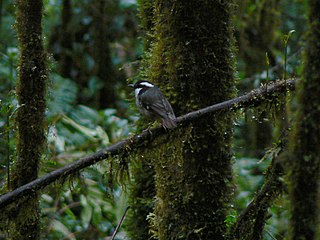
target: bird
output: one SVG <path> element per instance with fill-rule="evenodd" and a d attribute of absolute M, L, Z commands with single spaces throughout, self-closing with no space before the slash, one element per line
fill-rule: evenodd
<path fill-rule="evenodd" d="M 162 126 L 166 129 L 171 129 L 177 126 L 176 119 L 174 112 L 171 105 L 165 97 L 159 88 L 152 83 L 148 81 L 144 80 L 140 80 L 134 84 L 129 84 L 128 86 L 134 88 L 135 97 L 135 101 L 139 111 L 142 115 L 151 118 L 155 119 L 160 118 L 162 121 Z"/>

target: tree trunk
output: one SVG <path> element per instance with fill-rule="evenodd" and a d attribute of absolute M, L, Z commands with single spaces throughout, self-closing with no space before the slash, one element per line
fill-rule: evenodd
<path fill-rule="evenodd" d="M 301 89 L 298 99 L 299 106 L 297 117 L 291 139 L 291 155 L 287 162 L 291 171 L 289 175 L 291 182 L 290 190 L 291 204 L 291 239 L 298 240 L 308 240 L 319 239 L 320 236 L 316 237 L 316 232 L 319 231 L 319 200 L 320 148 L 320 126 L 319 122 L 320 116 L 320 77 L 319 73 L 320 65 L 320 0 L 309 0 L 308 21 L 307 42 L 305 46 L 305 56 L 303 78 L 298 89 Z"/>
<path fill-rule="evenodd" d="M 43 4 L 42 0 L 35 0 L 31 1 L 23 0 L 16 0 L 17 12 L 17 28 L 19 43 L 20 54 L 19 71 L 19 79 L 17 89 L 17 95 L 20 107 L 17 112 L 17 117 L 16 121 L 18 134 L 17 137 L 17 157 L 13 173 L 13 189 L 21 186 L 37 178 L 38 174 L 39 163 L 45 142 L 45 117 L 46 99 L 45 101 L 47 75 L 45 63 L 46 56 L 43 49 L 41 20 L 42 16 Z M 39 193 L 35 193 L 32 197 L 21 199 L 11 210 L 10 214 L 13 221 L 10 231 L 12 239 L 30 239 L 34 240 L 40 238 L 40 222 Z"/>
<path fill-rule="evenodd" d="M 72 63 L 73 63 L 72 55 L 73 33 L 71 24 L 72 16 L 72 4 L 71 0 L 63 0 L 62 13 L 62 17 L 61 15 L 62 20 L 61 29 L 60 39 L 59 39 L 62 50 L 61 52 L 60 69 L 60 75 L 66 78 L 71 78 Z"/>
<path fill-rule="evenodd" d="M 111 57 L 111 53 L 109 43 L 110 43 L 109 34 L 110 23 L 111 21 L 108 17 L 109 12 L 107 8 L 111 8 L 113 3 L 109 0 L 94 0 L 92 8 L 93 26 L 94 48 L 94 58 L 96 63 L 97 71 L 97 77 L 103 82 L 103 86 L 98 94 L 98 103 L 101 108 L 114 107 L 116 101 L 115 86 L 117 78 L 114 70 Z"/>
<path fill-rule="evenodd" d="M 2 21 L 3 15 L 2 17 L 3 5 L 3 0 L 1 0 L 0 3 L 0 37 L 2 34 Z"/>
<path fill-rule="evenodd" d="M 231 158 L 230 147 L 232 135 L 232 125 L 233 113 L 229 114 L 215 114 L 173 131 L 167 135 L 157 139 L 153 146 L 145 150 L 143 159 L 151 159 L 156 169 L 156 187 L 157 191 L 155 212 L 149 218 L 155 234 L 160 240 L 179 239 L 224 239 L 226 227 L 224 222 L 229 205 L 231 172 Z M 155 41 L 152 45 L 151 55 L 146 73 L 150 80 L 159 86 L 172 104 L 177 116 L 208 105 L 226 100 L 234 96 L 234 62 L 232 58 L 233 44 L 230 22 L 233 2 L 208 0 L 198 1 L 171 0 L 166 1 L 156 0 L 154 7 L 154 37 Z"/>
<path fill-rule="evenodd" d="M 129 204 L 131 207 L 127 220 L 127 232 L 131 239 L 139 240 L 152 239 L 152 235 L 149 230 L 148 216 L 152 213 L 154 208 L 155 186 L 155 171 L 151 163 L 150 158 L 147 157 L 143 151 L 139 151 L 135 156 L 137 163 L 131 164 L 130 173 L 133 179 L 133 181 L 130 187 Z M 139 0 L 139 9 L 140 25 L 141 29 L 144 33 L 144 53 L 139 71 L 139 79 L 150 79 L 147 75 L 146 70 L 148 67 L 150 59 L 150 47 L 153 40 L 153 8 L 154 2 L 147 0 Z M 147 123 L 142 119 L 138 123 L 138 129 L 141 131 L 147 127 Z"/>

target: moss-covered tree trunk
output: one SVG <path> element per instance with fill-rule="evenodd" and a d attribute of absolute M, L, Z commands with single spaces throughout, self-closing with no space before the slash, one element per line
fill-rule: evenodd
<path fill-rule="evenodd" d="M 319 227 L 319 217 L 320 213 L 319 208 L 320 158 L 320 126 L 319 122 L 320 116 L 320 77 L 319 73 L 320 65 L 320 0 L 309 0 L 308 13 L 308 29 L 306 37 L 305 56 L 303 77 L 298 88 L 301 89 L 298 99 L 299 107 L 294 130 L 291 139 L 291 155 L 289 159 L 291 186 L 290 185 L 291 207 L 291 239 L 298 240 L 308 240 L 319 239 L 320 236 L 316 237 L 316 232 Z"/>
<path fill-rule="evenodd" d="M 152 235 L 149 230 L 148 215 L 153 212 L 155 192 L 155 179 L 154 181 L 155 172 L 150 160 L 143 151 L 136 153 L 134 162 L 130 168 L 130 173 L 132 177 L 132 182 L 130 186 L 129 201 L 131 208 L 127 218 L 127 232 L 131 239 L 140 240 L 151 239 Z M 150 48 L 153 37 L 153 1 L 145 0 L 139 0 L 139 12 L 141 33 L 143 31 L 144 39 L 144 55 L 143 55 L 139 73 L 139 78 L 148 78 L 146 70 L 148 67 L 150 59 Z M 146 122 L 141 119 L 138 124 L 138 130 L 144 130 L 147 126 Z"/>
<path fill-rule="evenodd" d="M 42 0 L 16 0 L 17 14 L 17 28 L 20 52 L 19 67 L 19 77 L 17 89 L 17 95 L 20 107 L 17 112 L 17 117 L 16 121 L 18 133 L 17 138 L 17 157 L 14 168 L 13 175 L 13 189 L 21 186 L 37 178 L 38 174 L 39 164 L 45 141 L 45 113 L 46 103 L 45 99 L 47 72 L 46 74 L 45 56 L 42 39 L 42 28 L 41 24 L 43 4 Z M 30 239 L 34 240 L 40 238 L 40 223 L 39 194 L 35 193 L 32 197 L 19 200 L 12 209 L 11 216 L 13 220 L 13 225 L 9 232 L 13 239 Z"/>
<path fill-rule="evenodd" d="M 167 135 L 159 139 L 143 153 L 143 159 L 152 159 L 156 172 L 156 186 L 157 194 L 155 200 L 156 207 L 154 213 L 149 215 L 150 222 L 155 234 L 160 240 L 181 239 L 224 239 L 226 227 L 224 222 L 229 203 L 231 172 L 231 160 L 230 145 L 232 134 L 232 114 L 215 114 L 183 127 L 172 131 Z M 170 0 L 166 1 L 158 0 L 154 2 L 153 22 L 154 26 L 152 49 L 146 76 L 159 86 L 172 104 L 176 114 L 179 115 L 234 97 L 233 61 L 232 57 L 233 45 L 230 22 L 233 1 L 203 0 Z"/>

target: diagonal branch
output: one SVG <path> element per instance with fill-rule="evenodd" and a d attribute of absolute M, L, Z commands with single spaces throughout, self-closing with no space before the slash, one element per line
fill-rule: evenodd
<path fill-rule="evenodd" d="M 148 140 L 150 141 L 160 135 L 166 134 L 166 131 L 161 127 L 157 127 L 150 130 L 144 130 L 143 132 L 132 137 L 118 142 L 98 152 L 82 158 L 72 163 L 51 172 L 35 180 L 1 196 L 0 197 L 0 209 L 12 203 L 18 199 L 32 194 L 44 188 L 50 184 L 58 180 L 107 158 L 124 153 L 128 153 L 133 149 L 145 147 L 144 143 Z M 286 81 L 279 81 L 267 86 L 263 86 L 248 93 L 242 96 L 192 112 L 177 118 L 178 123 L 183 124 L 197 119 L 214 112 L 221 111 L 225 112 L 251 106 L 255 106 L 263 102 L 277 98 L 278 94 L 286 91 L 287 90 L 294 90 L 295 80 L 288 80 Z"/>
<path fill-rule="evenodd" d="M 231 240 L 236 239 L 240 239 L 257 240 L 264 239 L 262 235 L 265 223 L 270 216 L 268 210 L 274 201 L 283 191 L 284 187 L 281 178 L 283 174 L 283 168 L 279 159 L 282 157 L 278 156 L 272 160 L 272 162 L 267 171 L 265 178 L 265 182 L 263 186 L 250 203 L 238 217 L 237 221 L 235 223 L 232 227 L 227 239 Z M 281 146 L 281 152 L 283 149 Z"/>

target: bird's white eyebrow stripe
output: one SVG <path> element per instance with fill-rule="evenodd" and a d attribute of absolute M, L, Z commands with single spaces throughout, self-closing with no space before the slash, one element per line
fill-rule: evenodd
<path fill-rule="evenodd" d="M 140 85 L 148 87 L 154 87 L 154 85 L 150 83 L 146 82 L 142 82 L 138 85 Z"/>

